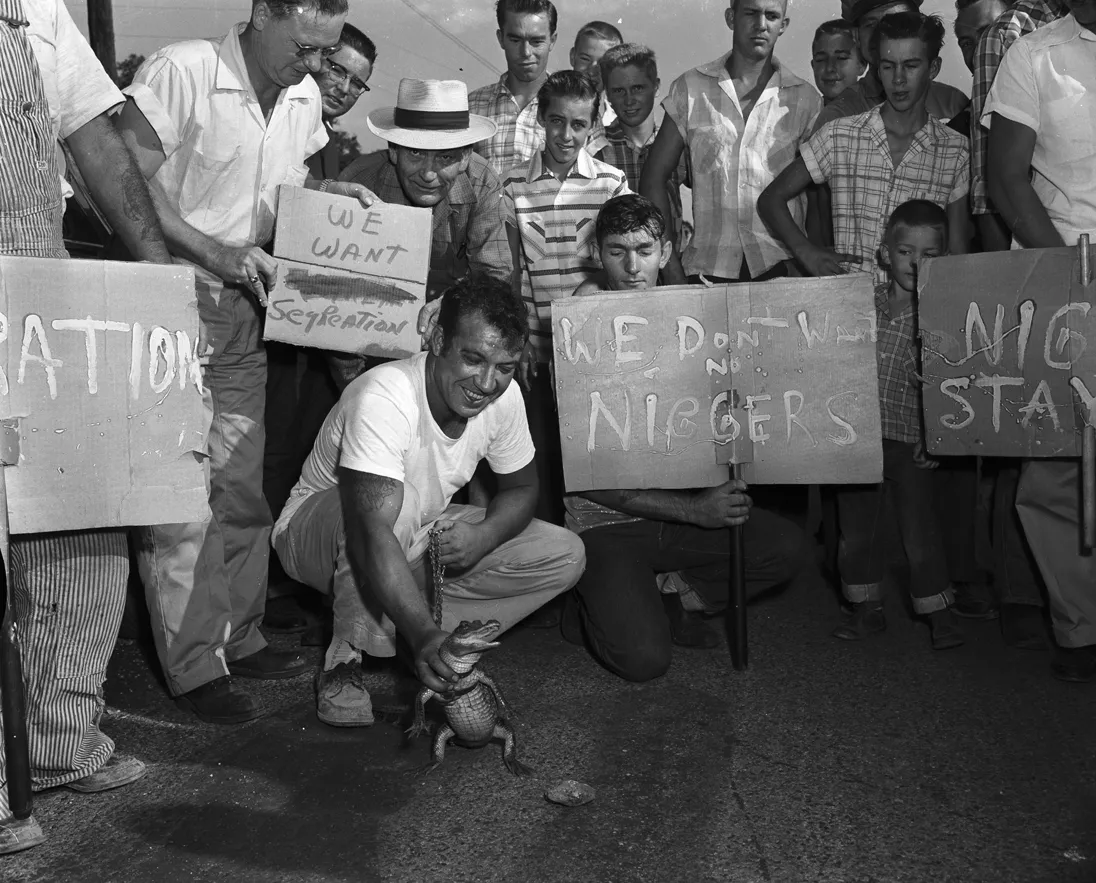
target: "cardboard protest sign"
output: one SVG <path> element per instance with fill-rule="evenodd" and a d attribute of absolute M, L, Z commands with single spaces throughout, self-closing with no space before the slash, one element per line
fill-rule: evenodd
<path fill-rule="evenodd" d="M 0 258 L 0 418 L 19 418 L 19 464 L 4 468 L 12 533 L 199 521 L 208 513 L 208 497 L 199 453 L 204 453 L 208 424 L 196 351 L 198 324 L 193 268 L 179 266 L 5 257 Z"/>
<path fill-rule="evenodd" d="M 270 293 L 265 329 L 266 339 L 357 354 L 396 357 L 413 354 L 421 348 L 415 319 L 424 302 L 432 233 L 432 213 L 426 209 L 379 203 L 367 210 L 355 199 L 285 185 L 280 189 L 275 251 L 279 266 L 277 281 Z"/>
<path fill-rule="evenodd" d="M 1080 430 L 1088 419 L 1096 389 L 1096 362 L 1088 344 L 1096 345 L 1096 315 L 1090 315 L 1096 287 L 1081 285 L 1077 248 L 1056 248 L 937 258 L 926 262 L 921 272 L 919 306 L 922 347 L 923 398 L 927 446 L 932 454 L 1028 457 L 1076 456 L 1080 454 Z"/>
<path fill-rule="evenodd" d="M 875 311 L 870 276 L 859 274 L 837 278 L 784 280 L 712 287 L 680 287 L 562 299 L 552 304 L 556 386 L 566 486 L 569 491 L 620 488 L 712 486 L 728 479 L 727 461 L 749 458 L 742 475 L 750 483 L 853 483 L 881 481 L 882 463 L 875 343 Z M 745 456 L 728 456 L 731 447 Z"/>

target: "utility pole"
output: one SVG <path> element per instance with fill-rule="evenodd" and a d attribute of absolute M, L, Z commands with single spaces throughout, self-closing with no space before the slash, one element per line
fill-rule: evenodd
<path fill-rule="evenodd" d="M 113 80 L 117 81 L 117 68 L 112 0 L 87 0 L 89 39 L 90 45 L 106 71 Z"/>

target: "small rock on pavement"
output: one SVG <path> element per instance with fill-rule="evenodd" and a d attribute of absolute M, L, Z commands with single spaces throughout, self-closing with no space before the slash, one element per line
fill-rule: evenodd
<path fill-rule="evenodd" d="M 584 805 L 592 801 L 595 796 L 594 790 L 586 784 L 572 780 L 562 780 L 547 790 L 545 794 L 546 799 L 554 803 L 572 807 Z"/>

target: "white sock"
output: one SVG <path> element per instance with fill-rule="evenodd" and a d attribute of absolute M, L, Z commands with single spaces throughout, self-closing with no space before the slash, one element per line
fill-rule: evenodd
<path fill-rule="evenodd" d="M 324 667 L 324 671 L 329 671 L 342 663 L 355 661 L 361 663 L 361 651 L 351 645 L 347 642 L 334 637 L 326 652 Z"/>

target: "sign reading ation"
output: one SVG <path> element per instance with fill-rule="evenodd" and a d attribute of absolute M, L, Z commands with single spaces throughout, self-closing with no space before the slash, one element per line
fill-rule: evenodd
<path fill-rule="evenodd" d="M 565 477 L 568 491 L 657 487 L 676 488 L 711 486 L 727 480 L 727 462 L 744 460 L 743 477 L 751 483 L 856 483 L 881 481 L 882 466 L 880 422 L 875 347 L 876 328 L 872 281 L 865 273 L 850 276 L 703 287 L 659 288 L 637 293 L 610 293 L 553 301 L 553 344 Z"/>
<path fill-rule="evenodd" d="M 379 203 L 366 210 L 356 199 L 283 185 L 280 191 L 275 253 L 279 265 L 277 282 L 269 294 L 265 338 L 294 344 L 365 355 L 400 357 L 418 352 L 421 342 L 415 321 L 424 302 L 432 232 L 432 215 L 429 210 Z"/>
<path fill-rule="evenodd" d="M 1031 457 L 1075 456 L 1080 454 L 1080 431 L 1096 405 L 1096 315 L 1091 314 L 1096 285 L 1081 285 L 1077 248 L 1023 250 L 931 259 L 922 270 L 919 299 L 924 383 L 923 396 L 927 444 L 932 454 Z"/>

